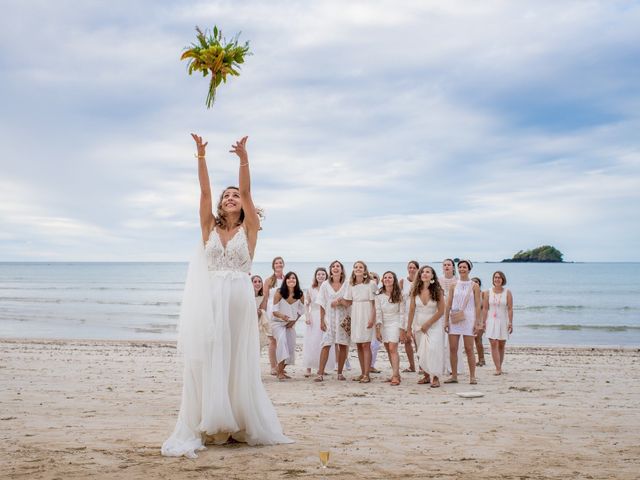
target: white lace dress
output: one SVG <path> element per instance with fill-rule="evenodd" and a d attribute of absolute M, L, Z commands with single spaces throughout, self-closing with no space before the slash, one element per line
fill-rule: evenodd
<path fill-rule="evenodd" d="M 391 303 L 389 295 L 383 292 L 375 296 L 376 318 L 376 324 L 381 325 L 382 341 L 386 343 L 390 342 L 395 343 L 399 343 L 400 330 L 403 328 L 405 316 L 405 301 L 403 297 L 399 303 Z"/>
<path fill-rule="evenodd" d="M 293 442 L 284 436 L 275 410 L 262 383 L 259 360 L 258 323 L 254 293 L 250 278 L 251 260 L 244 228 L 240 228 L 224 248 L 216 231 L 212 231 L 204 249 L 200 246 L 189 266 L 178 328 L 178 348 L 184 359 L 183 387 L 180 410 L 174 431 L 162 446 L 161 455 L 196 457 L 195 451 L 204 449 L 203 434 L 214 435 L 217 443 L 222 443 L 232 436 L 235 440 L 254 445 L 267 445 Z"/>

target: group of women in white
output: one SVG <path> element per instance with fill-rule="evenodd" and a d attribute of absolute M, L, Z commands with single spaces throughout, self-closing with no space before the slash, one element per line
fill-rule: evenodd
<path fill-rule="evenodd" d="M 356 261 L 349 276 L 340 260 L 332 262 L 328 269 L 317 267 L 310 288 L 303 292 L 296 272 L 284 273 L 284 258 L 276 257 L 272 263 L 273 274 L 264 280 L 258 275 L 252 276 L 262 344 L 268 346 L 272 374 L 283 380 L 291 378 L 286 371 L 286 366 L 295 364 L 296 322 L 303 317 L 306 324 L 303 348 L 303 364 L 308 378 L 313 368 L 318 370 L 314 382 L 323 382 L 327 373 L 336 368 L 338 381 L 346 380 L 344 372 L 350 346 L 356 344 L 361 373 L 351 380 L 369 384 L 372 372 L 379 373 L 374 367 L 377 351 L 383 344 L 388 355 L 392 373 L 387 380 L 393 387 L 401 384 L 399 345 L 403 343 L 409 365 L 402 372 L 419 372 L 418 383 L 437 388 L 443 383 L 457 383 L 462 361 L 466 355 L 470 384 L 476 384 L 476 366 L 484 366 L 483 332 L 489 338 L 496 375 L 501 375 L 506 342 L 513 329 L 513 296 L 506 286 L 506 276 L 499 270 L 492 275 L 492 289 L 482 292 L 480 278 L 469 278 L 473 266 L 470 260 L 459 260 L 457 266 L 451 258 L 442 262 L 442 277 L 438 276 L 434 268 L 414 261 L 407 263 L 407 277 L 398 279 L 394 272 L 388 271 L 381 276 L 369 271 L 365 262 Z M 479 355 L 476 363 L 474 347 Z"/>

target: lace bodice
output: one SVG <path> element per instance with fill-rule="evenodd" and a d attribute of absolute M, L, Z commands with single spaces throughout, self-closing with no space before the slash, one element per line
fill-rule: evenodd
<path fill-rule="evenodd" d="M 228 242 L 225 249 L 222 244 L 220 237 L 215 228 L 213 229 L 205 246 L 205 254 L 207 261 L 209 271 L 236 271 L 249 273 L 251 271 L 252 261 L 250 255 L 245 231 L 244 227 L 240 227 L 236 233 Z"/>

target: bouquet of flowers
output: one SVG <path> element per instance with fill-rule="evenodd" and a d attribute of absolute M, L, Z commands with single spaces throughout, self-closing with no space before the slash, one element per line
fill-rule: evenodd
<path fill-rule="evenodd" d="M 245 42 L 243 45 L 238 43 L 238 33 L 228 43 L 221 32 L 215 25 L 212 33 L 204 32 L 196 26 L 196 36 L 197 42 L 191 44 L 190 48 L 185 49 L 181 56 L 181 60 L 189 59 L 188 70 L 190 76 L 194 71 L 203 73 L 203 77 L 211 74 L 206 104 L 207 108 L 211 108 L 215 100 L 216 90 L 222 81 L 226 83 L 227 75 L 239 76 L 239 65 L 243 63 L 246 55 L 251 55 L 249 48 L 249 42 Z"/>

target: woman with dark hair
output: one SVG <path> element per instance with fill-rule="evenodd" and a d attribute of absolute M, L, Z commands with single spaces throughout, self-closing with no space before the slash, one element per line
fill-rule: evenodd
<path fill-rule="evenodd" d="M 355 261 L 348 288 L 345 294 L 344 298 L 351 307 L 351 340 L 356 343 L 361 371 L 361 375 L 352 379 L 361 383 L 370 383 L 370 376 L 371 354 L 370 345 L 374 335 L 375 316 L 374 293 L 371 287 L 367 265 L 361 261 Z"/>
<path fill-rule="evenodd" d="M 211 190 L 205 156 L 207 143 L 200 136 L 192 134 L 197 147 L 198 171 L 201 192 L 200 199 L 200 220 L 202 239 L 188 270 L 178 327 L 178 350 L 183 356 L 183 383 L 181 405 L 175 429 L 162 446 L 161 455 L 196 457 L 196 452 L 205 448 L 204 444 L 211 440 L 215 443 L 224 443 L 230 438 L 253 445 L 264 444 L 291 443 L 284 435 L 275 410 L 262 383 L 259 362 L 259 341 L 255 294 L 249 274 L 260 228 L 259 217 L 251 197 L 249 163 L 245 137 L 233 145 L 231 151 L 239 157 L 239 187 L 227 187 L 222 193 L 214 216 Z"/>
<path fill-rule="evenodd" d="M 460 337 L 462 336 L 470 374 L 470 384 L 477 384 L 475 373 L 474 336 L 482 328 L 480 312 L 481 294 L 479 287 L 469 279 L 469 273 L 472 268 L 472 263 L 468 260 L 460 260 L 458 264 L 459 279 L 455 286 L 451 286 L 445 311 L 445 329 L 449 335 L 449 347 L 451 367 L 451 377 L 443 383 L 457 383 L 458 365 L 458 352 Z"/>
<path fill-rule="evenodd" d="M 392 386 L 400 385 L 401 380 L 400 376 L 399 365 L 398 343 L 405 315 L 405 304 L 397 278 L 394 272 L 388 271 L 383 274 L 382 281 L 382 286 L 375 298 L 376 314 L 376 335 L 378 340 L 383 343 L 387 351 L 392 369 L 392 376 L 389 380 Z"/>
<path fill-rule="evenodd" d="M 418 363 L 425 376 L 417 383 L 431 383 L 431 389 L 440 387 L 440 381 L 446 372 L 447 366 L 448 351 L 445 347 L 445 335 L 443 317 L 445 307 L 444 294 L 435 271 L 431 266 L 426 266 L 421 269 L 420 280 L 415 285 L 415 294 L 412 298 L 412 303 L 417 311 L 420 305 L 426 306 L 425 312 L 428 317 L 422 324 L 419 329 L 413 328 L 409 331 L 415 332 L 416 336 Z"/>
<path fill-rule="evenodd" d="M 416 344 L 420 346 L 427 331 L 442 317 L 444 310 L 444 296 L 435 271 L 430 265 L 424 265 L 418 272 L 410 294 L 410 304 L 408 317 L 407 334 L 415 338 Z M 423 367 L 428 363 L 426 358 L 419 359 L 422 367 L 423 377 L 418 380 L 418 384 L 428 384 L 433 380 L 435 383 L 434 387 L 439 386 L 439 381 L 445 368 L 443 355 L 441 364 L 428 364 L 429 369 Z M 440 344 L 436 338 L 436 332 L 432 332 L 434 339 L 434 346 Z M 429 370 L 436 372 L 435 378 L 431 380 Z"/>
<path fill-rule="evenodd" d="M 285 263 L 283 257 L 277 256 L 272 261 L 272 275 L 268 277 L 264 283 L 264 298 L 261 307 L 265 312 L 266 317 L 269 321 L 273 321 L 273 302 L 276 291 L 281 287 L 284 279 L 284 269 Z M 276 346 L 276 341 L 272 334 L 268 336 L 269 342 L 268 351 L 271 370 L 271 375 L 277 375 Z"/>
<path fill-rule="evenodd" d="M 288 272 L 280 289 L 276 291 L 274 298 L 273 315 L 271 324 L 273 335 L 276 341 L 276 358 L 278 366 L 278 371 L 277 376 L 280 381 L 291 378 L 285 372 L 285 366 L 295 364 L 296 333 L 294 326 L 301 315 L 304 314 L 304 294 L 300 287 L 297 275 L 293 272 Z"/>
<path fill-rule="evenodd" d="M 484 321 L 483 322 L 482 329 L 478 331 L 475 337 L 474 341 L 477 355 L 478 355 L 478 360 L 475 366 L 485 366 L 486 364 L 484 354 L 483 340 L 483 336 L 484 330 L 486 326 Z M 484 320 L 484 300 L 487 293 L 481 290 L 482 286 L 482 280 L 478 277 L 473 277 L 471 280 L 478 285 L 481 291 L 482 300 L 481 305 L 481 315 Z"/>
<path fill-rule="evenodd" d="M 330 264 L 329 271 L 330 278 L 321 285 L 316 301 L 320 308 L 320 322 L 323 333 L 318 373 L 314 381 L 323 382 L 331 347 L 337 344 L 338 352 L 338 380 L 346 380 L 343 374 L 343 370 L 348 353 L 350 341 L 350 330 L 346 329 L 345 319 L 350 313 L 349 304 L 344 298 L 348 283 L 345 280 L 345 273 L 343 264 L 336 260 Z"/>
<path fill-rule="evenodd" d="M 409 309 L 409 304 L 410 294 L 418 271 L 420 267 L 419 262 L 415 260 L 410 260 L 407 265 L 407 277 L 399 279 L 399 285 L 401 289 L 403 297 L 405 300 L 405 311 L 408 315 Z M 406 334 L 406 327 L 407 321 L 405 317 L 403 328 L 400 337 L 400 342 L 404 344 L 405 350 L 409 364 L 409 367 L 404 369 L 402 373 L 415 372 L 416 370 L 415 365 L 414 350 L 411 336 Z"/>
<path fill-rule="evenodd" d="M 312 284 L 305 294 L 305 321 L 306 327 L 304 336 L 303 353 L 303 365 L 306 369 L 305 377 L 311 377 L 312 368 L 318 370 L 319 366 L 320 351 L 322 344 L 322 337 L 323 333 L 320 327 L 320 307 L 316 302 L 321 286 L 328 278 L 327 270 L 323 267 L 319 267 L 315 270 Z"/>
<path fill-rule="evenodd" d="M 511 291 L 505 288 L 507 281 L 505 274 L 500 271 L 496 271 L 493 275 L 493 287 L 489 290 L 489 294 L 484 297 L 483 302 L 484 311 L 483 318 L 483 322 L 486 326 L 487 336 L 490 342 L 492 358 L 496 369 L 495 375 L 501 375 L 504 358 L 506 342 L 509 337 L 513 332 L 513 299 Z"/>

